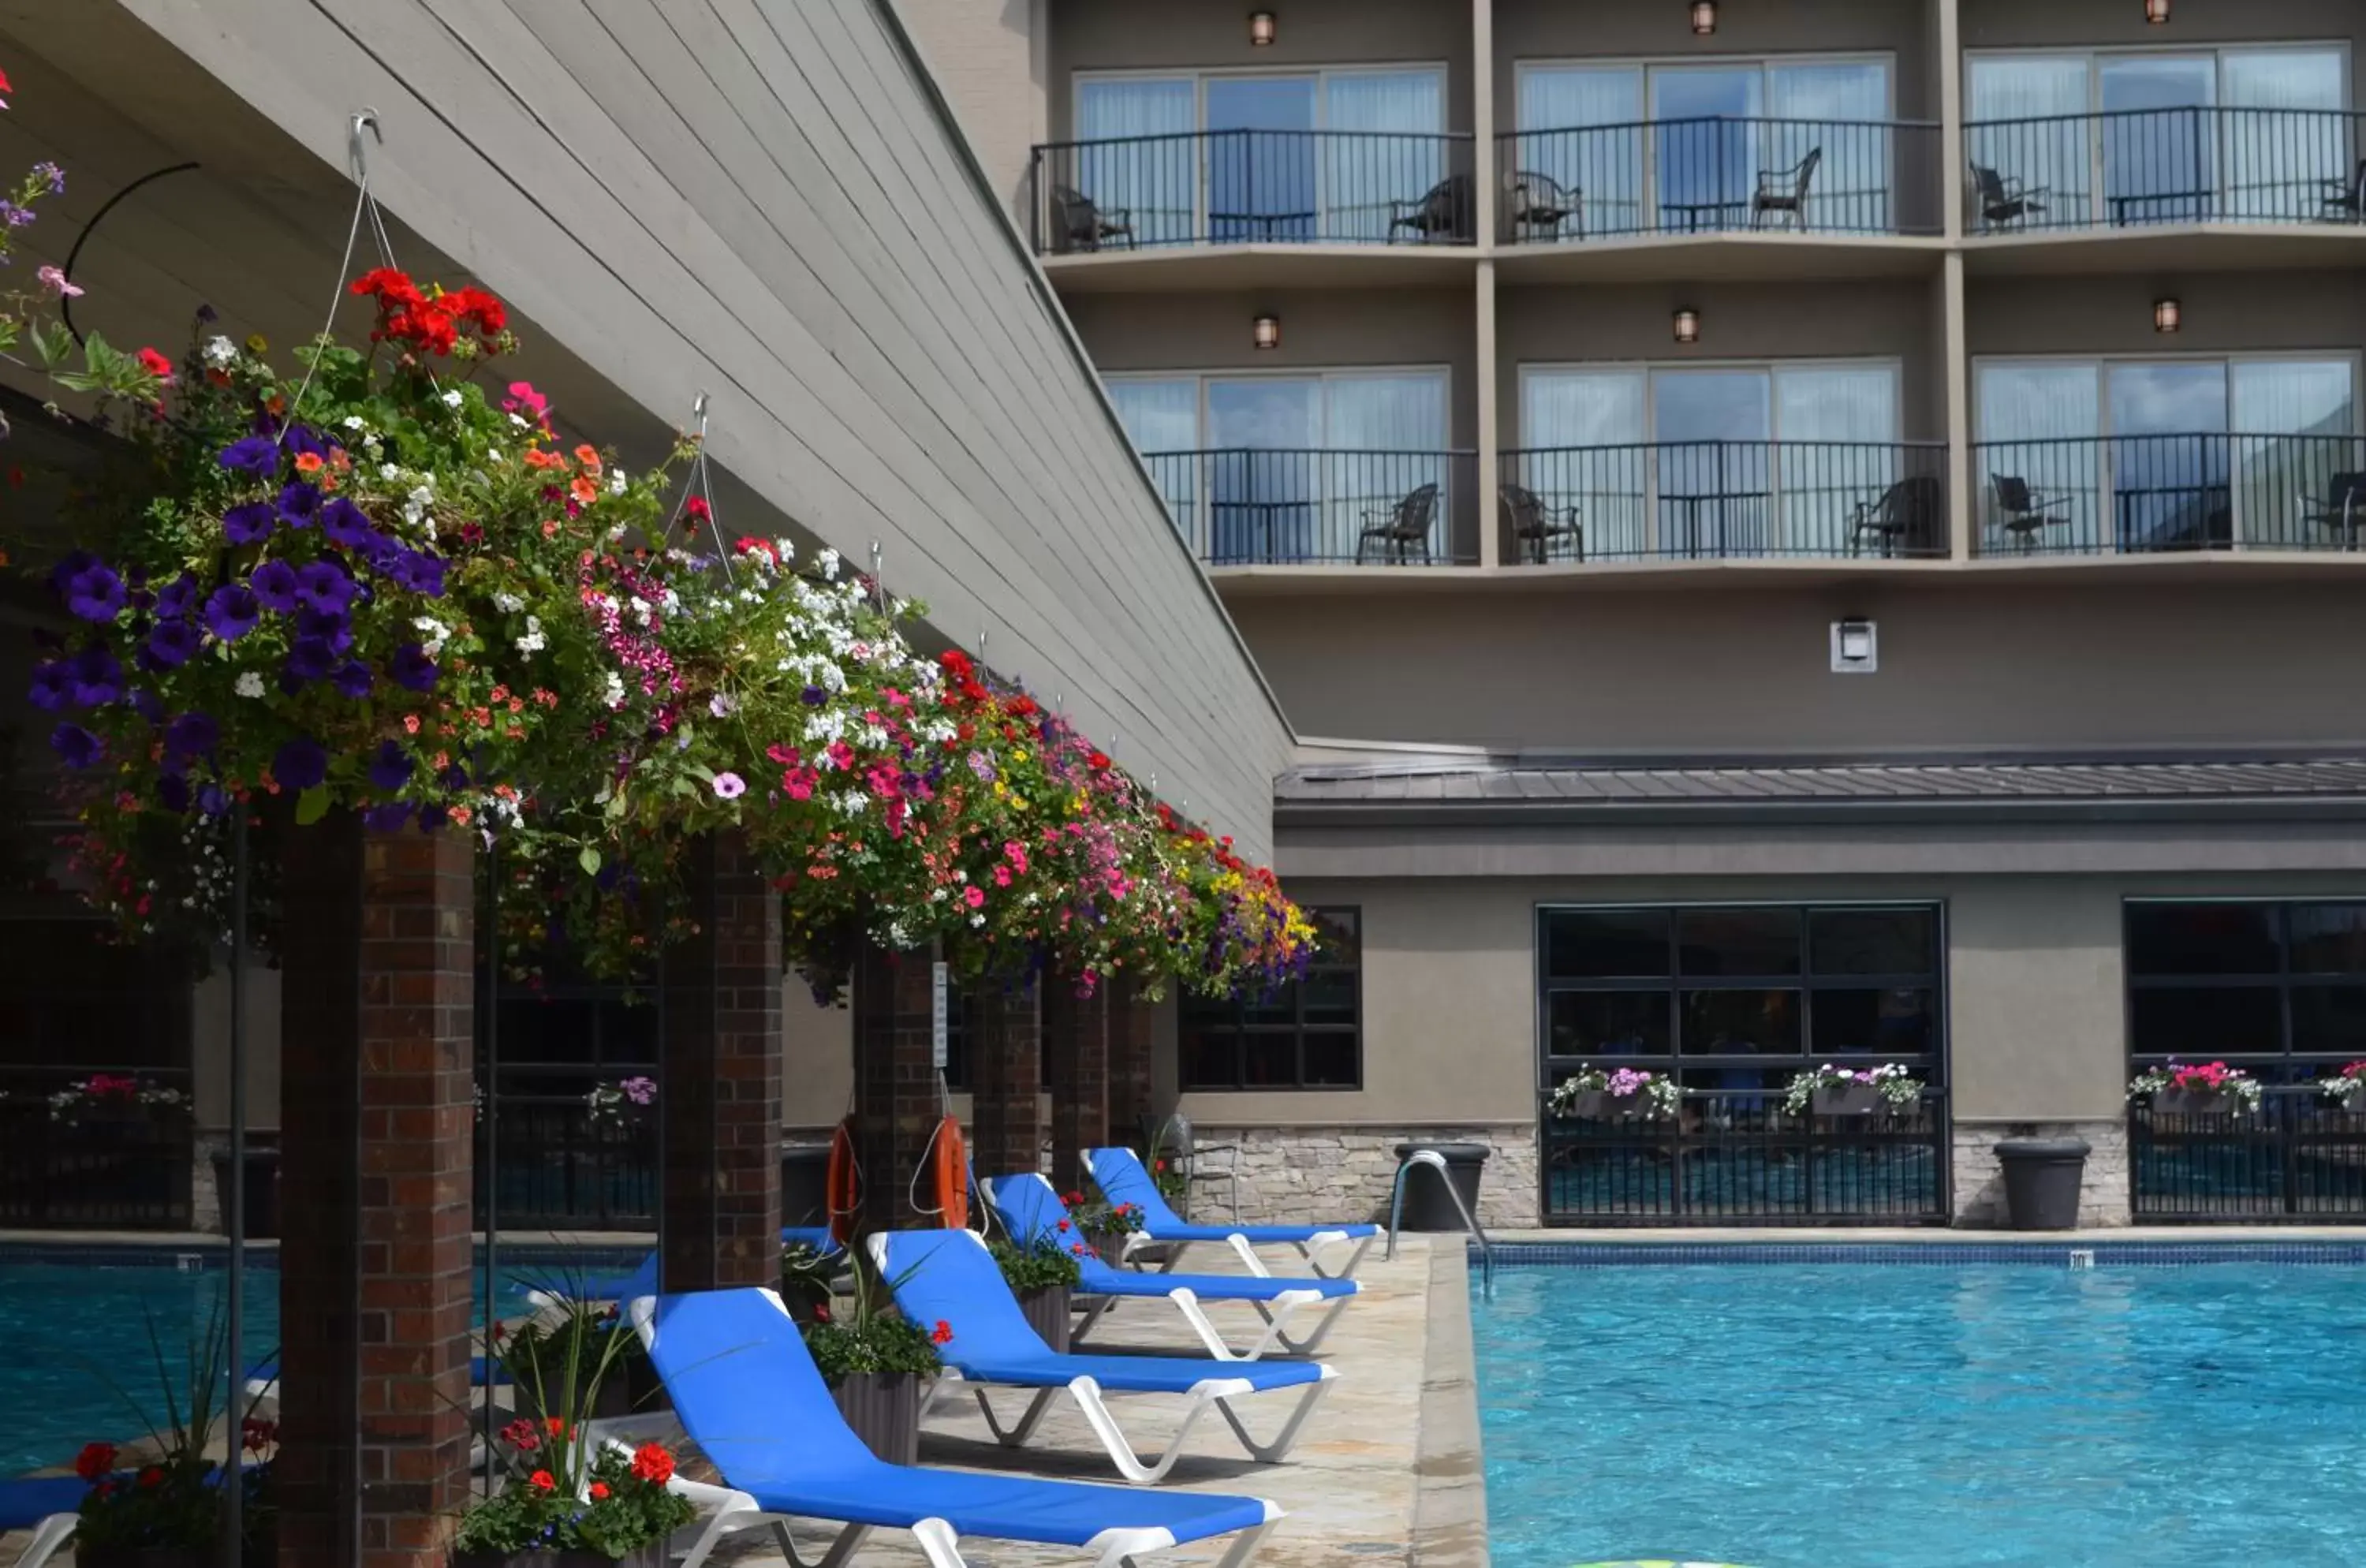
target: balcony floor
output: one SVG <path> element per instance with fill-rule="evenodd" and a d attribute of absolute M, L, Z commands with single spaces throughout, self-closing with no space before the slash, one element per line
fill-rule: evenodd
<path fill-rule="evenodd" d="M 2043 230 L 1966 236 L 1961 243 L 1966 275 L 1974 276 L 2112 274 L 2159 270 L 2182 272 L 2338 268 L 2366 264 L 2366 224 L 2211 223 Z"/>
<path fill-rule="evenodd" d="M 1701 281 L 1737 279 L 1793 280 L 1929 276 L 1938 272 L 1950 242 L 1939 237 L 1751 231 L 1692 233 L 1645 233 L 1502 245 L 1493 251 L 1501 280 L 1507 284 L 1651 281 L 1674 276 Z"/>
<path fill-rule="evenodd" d="M 1063 293 L 1218 292 L 1259 288 L 1304 289 L 1422 287 L 1469 283 L 1482 252 L 1473 244 L 1246 244 L 1190 245 L 1046 255 L 1039 258 L 1048 276 Z"/>

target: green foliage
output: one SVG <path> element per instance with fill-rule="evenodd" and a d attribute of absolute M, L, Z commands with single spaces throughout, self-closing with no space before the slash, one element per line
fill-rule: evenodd
<path fill-rule="evenodd" d="M 616 1560 L 664 1538 L 691 1522 L 696 1512 L 690 1500 L 669 1492 L 662 1482 L 674 1472 L 671 1455 L 655 1444 L 629 1453 L 618 1448 L 603 1449 L 584 1467 L 580 1485 L 562 1484 L 559 1472 L 535 1461 L 546 1452 L 542 1447 L 513 1450 L 518 1472 L 497 1495 L 477 1505 L 463 1517 L 454 1544 L 457 1553 L 507 1557 L 534 1551 L 586 1552 Z"/>
<path fill-rule="evenodd" d="M 1013 1292 L 1021 1295 L 1036 1291 L 1065 1286 L 1073 1290 L 1082 1280 L 1078 1256 L 1045 1236 L 1023 1247 L 1004 1238 L 990 1242 L 988 1247 Z"/>

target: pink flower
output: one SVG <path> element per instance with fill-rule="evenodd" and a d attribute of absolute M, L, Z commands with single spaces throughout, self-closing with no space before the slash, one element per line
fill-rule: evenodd
<path fill-rule="evenodd" d="M 1008 865 L 998 865 L 994 868 L 993 874 L 996 886 L 1006 888 L 1011 885 L 1012 871 Z"/>
<path fill-rule="evenodd" d="M 964 888 L 963 897 L 968 907 L 973 909 L 981 908 L 986 901 L 986 895 L 983 889 L 973 885 Z"/>
<path fill-rule="evenodd" d="M 854 757 L 853 749 L 842 739 L 831 741 L 826 753 L 831 765 L 842 771 L 850 769 Z"/>
<path fill-rule="evenodd" d="M 520 380 L 510 384 L 507 389 L 509 395 L 501 405 L 506 412 L 530 412 L 534 420 L 538 422 L 546 418 L 549 407 L 548 399 L 533 388 L 529 382 Z"/>
<path fill-rule="evenodd" d="M 37 270 L 36 276 L 40 283 L 63 299 L 81 297 L 86 290 L 70 282 L 58 265 L 45 265 Z"/>
<path fill-rule="evenodd" d="M 744 794 L 747 786 L 743 779 L 735 773 L 726 771 L 717 773 L 713 780 L 712 786 L 716 797 L 727 800 L 736 799 Z"/>
<path fill-rule="evenodd" d="M 1003 851 L 1006 859 L 1016 873 L 1023 874 L 1028 871 L 1029 863 L 1027 852 L 1024 847 L 1016 841 L 1006 841 Z"/>

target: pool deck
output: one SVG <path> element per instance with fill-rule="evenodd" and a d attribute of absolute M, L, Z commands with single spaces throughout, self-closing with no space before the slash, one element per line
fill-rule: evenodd
<path fill-rule="evenodd" d="M 1617 1227 L 1514 1229 L 1490 1232 L 1491 1241 L 1503 1244 L 1668 1245 L 1832 1246 L 1894 1246 L 1898 1245 L 2086 1247 L 2122 1244 L 2167 1245 L 2207 1243 L 2272 1244 L 2318 1242 L 2366 1244 L 2366 1225 L 2176 1224 L 2117 1226 L 2041 1232 L 1939 1226 L 1910 1227 L 1816 1227 L 1792 1226 L 1715 1227 Z"/>

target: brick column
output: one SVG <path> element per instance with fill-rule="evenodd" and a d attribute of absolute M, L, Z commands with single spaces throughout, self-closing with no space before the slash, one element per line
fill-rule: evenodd
<path fill-rule="evenodd" d="M 1152 1047 L 1156 1005 L 1130 988 L 1110 999 L 1109 1029 L 1109 1121 L 1111 1133 L 1120 1141 L 1131 1141 L 1142 1135 L 1143 1125 L 1154 1109 Z"/>
<path fill-rule="evenodd" d="M 297 1199 L 283 1207 L 279 1562 L 286 1567 L 441 1568 L 454 1516 L 467 1503 L 472 1241 L 474 934 L 473 840 L 462 831 L 366 833 L 355 817 L 340 813 L 311 828 L 292 829 L 281 875 L 285 924 L 282 1004 L 283 1183 Z"/>
<path fill-rule="evenodd" d="M 684 847 L 684 872 L 694 933 L 668 951 L 663 960 L 661 1279 L 669 1292 L 779 1283 L 781 1224 L 780 1147 L 783 1115 L 783 1045 L 780 902 L 737 833 L 703 836 Z"/>
<path fill-rule="evenodd" d="M 1034 984 L 1009 988 L 990 980 L 969 998 L 969 1052 L 975 1168 L 982 1178 L 1038 1171 L 1044 1131 L 1042 1115 L 1042 1021 Z"/>
<path fill-rule="evenodd" d="M 1109 1080 L 1111 983 L 1103 981 L 1089 997 L 1079 997 L 1074 978 L 1056 975 L 1044 982 L 1044 1037 L 1051 1080 L 1053 1160 L 1053 1181 L 1065 1191 L 1081 1189 L 1084 1178 L 1081 1152 L 1110 1143 Z"/>
<path fill-rule="evenodd" d="M 917 1213 L 911 1201 L 912 1183 L 930 1130 L 940 1113 L 931 1054 L 932 1030 L 931 952 L 926 948 L 899 953 L 864 939 L 859 945 L 854 964 L 852 1004 L 862 1199 L 862 1228 L 866 1232 L 934 1225 L 937 1218 Z"/>

